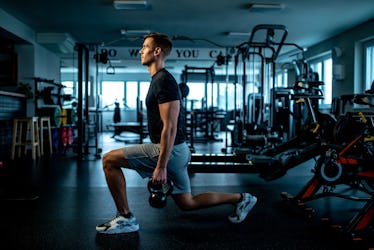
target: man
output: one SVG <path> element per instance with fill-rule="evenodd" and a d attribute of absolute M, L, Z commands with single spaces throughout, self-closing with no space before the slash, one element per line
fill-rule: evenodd
<path fill-rule="evenodd" d="M 123 167 L 137 171 L 143 178 L 151 176 L 154 183 L 166 183 L 167 177 L 171 179 L 174 185 L 172 197 L 179 208 L 185 211 L 210 207 L 222 204 L 235 204 L 234 214 L 229 216 L 229 220 L 234 223 L 241 223 L 258 200 L 249 193 L 226 193 L 208 192 L 193 196 L 191 192 L 190 182 L 187 169 L 191 154 L 183 133 L 183 118 L 181 112 L 181 98 L 178 85 L 175 79 L 165 68 L 165 61 L 172 48 L 172 43 L 166 35 L 158 33 L 152 33 L 144 37 L 143 45 L 140 51 L 142 65 L 146 65 L 152 78 L 146 99 L 148 123 L 150 138 L 152 143 L 136 145 L 114 150 L 103 155 L 103 168 L 108 186 L 116 206 L 117 216 L 111 220 L 96 227 L 97 232 L 109 234 L 134 232 L 140 229 L 135 217 L 131 212 L 127 198 L 125 177 L 121 169 Z"/>

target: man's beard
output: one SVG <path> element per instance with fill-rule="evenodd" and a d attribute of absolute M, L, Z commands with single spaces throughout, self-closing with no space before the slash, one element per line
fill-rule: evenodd
<path fill-rule="evenodd" d="M 152 58 L 147 58 L 149 59 L 145 59 L 141 61 L 142 65 L 144 66 L 148 66 L 154 62 L 154 59 Z"/>
<path fill-rule="evenodd" d="M 144 66 L 149 66 L 150 62 L 145 61 L 140 63 L 143 65 Z"/>

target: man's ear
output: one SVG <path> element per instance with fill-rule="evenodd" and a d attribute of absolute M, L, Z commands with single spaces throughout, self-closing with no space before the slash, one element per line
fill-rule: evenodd
<path fill-rule="evenodd" d="M 162 51 L 163 50 L 159 47 L 156 47 L 154 50 L 154 55 L 160 55 Z"/>

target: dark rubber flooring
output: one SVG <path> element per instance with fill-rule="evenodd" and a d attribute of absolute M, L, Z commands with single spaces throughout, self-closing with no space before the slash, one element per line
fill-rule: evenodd
<path fill-rule="evenodd" d="M 333 223 L 345 225 L 364 203 L 332 197 L 307 203 L 317 211 L 311 220 L 302 212 L 282 200 L 280 193 L 286 191 L 295 195 L 312 176 L 313 161 L 306 162 L 291 170 L 282 178 L 269 182 L 262 179 L 256 174 L 192 174 L 191 179 L 193 193 L 208 191 L 237 192 L 250 192 L 258 197 L 258 203 L 242 224 L 232 224 L 226 219 L 232 210 L 230 204 L 191 212 L 181 212 L 170 199 L 164 209 L 156 209 L 149 206 L 146 182 L 130 170 L 124 170 L 127 177 L 128 191 L 130 206 L 140 225 L 140 232 L 117 235 L 100 235 L 96 233 L 95 226 L 115 216 L 115 208 L 105 182 L 101 167 L 101 160 L 94 157 L 77 160 L 72 152 L 64 156 L 56 155 L 38 160 L 22 159 L 6 163 L 0 170 L 0 222 L 0 249 L 70 249 L 74 250 L 83 249 L 192 249 L 296 249 L 371 249 L 374 245 L 369 239 L 373 238 L 373 234 L 369 234 L 366 240 L 354 241 L 343 233 L 334 231 L 331 227 L 320 221 L 320 217 L 328 215 Z M 103 152 L 121 146 L 124 142 L 116 142 L 104 133 L 102 140 Z M 215 146 L 219 152 L 221 145 L 207 144 L 198 146 L 198 150 L 212 151 Z M 357 190 L 348 190 L 353 195 L 362 195 Z"/>

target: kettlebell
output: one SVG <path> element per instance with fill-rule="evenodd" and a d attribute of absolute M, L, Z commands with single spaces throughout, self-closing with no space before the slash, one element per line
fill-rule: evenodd
<path fill-rule="evenodd" d="M 159 183 L 153 183 L 152 178 L 150 178 L 147 185 L 148 189 L 150 193 L 149 199 L 149 203 L 152 207 L 157 208 L 162 208 L 166 206 L 167 200 L 167 196 L 171 194 L 173 189 L 173 187 L 172 182 L 168 179 L 166 183 L 163 184 Z"/>

